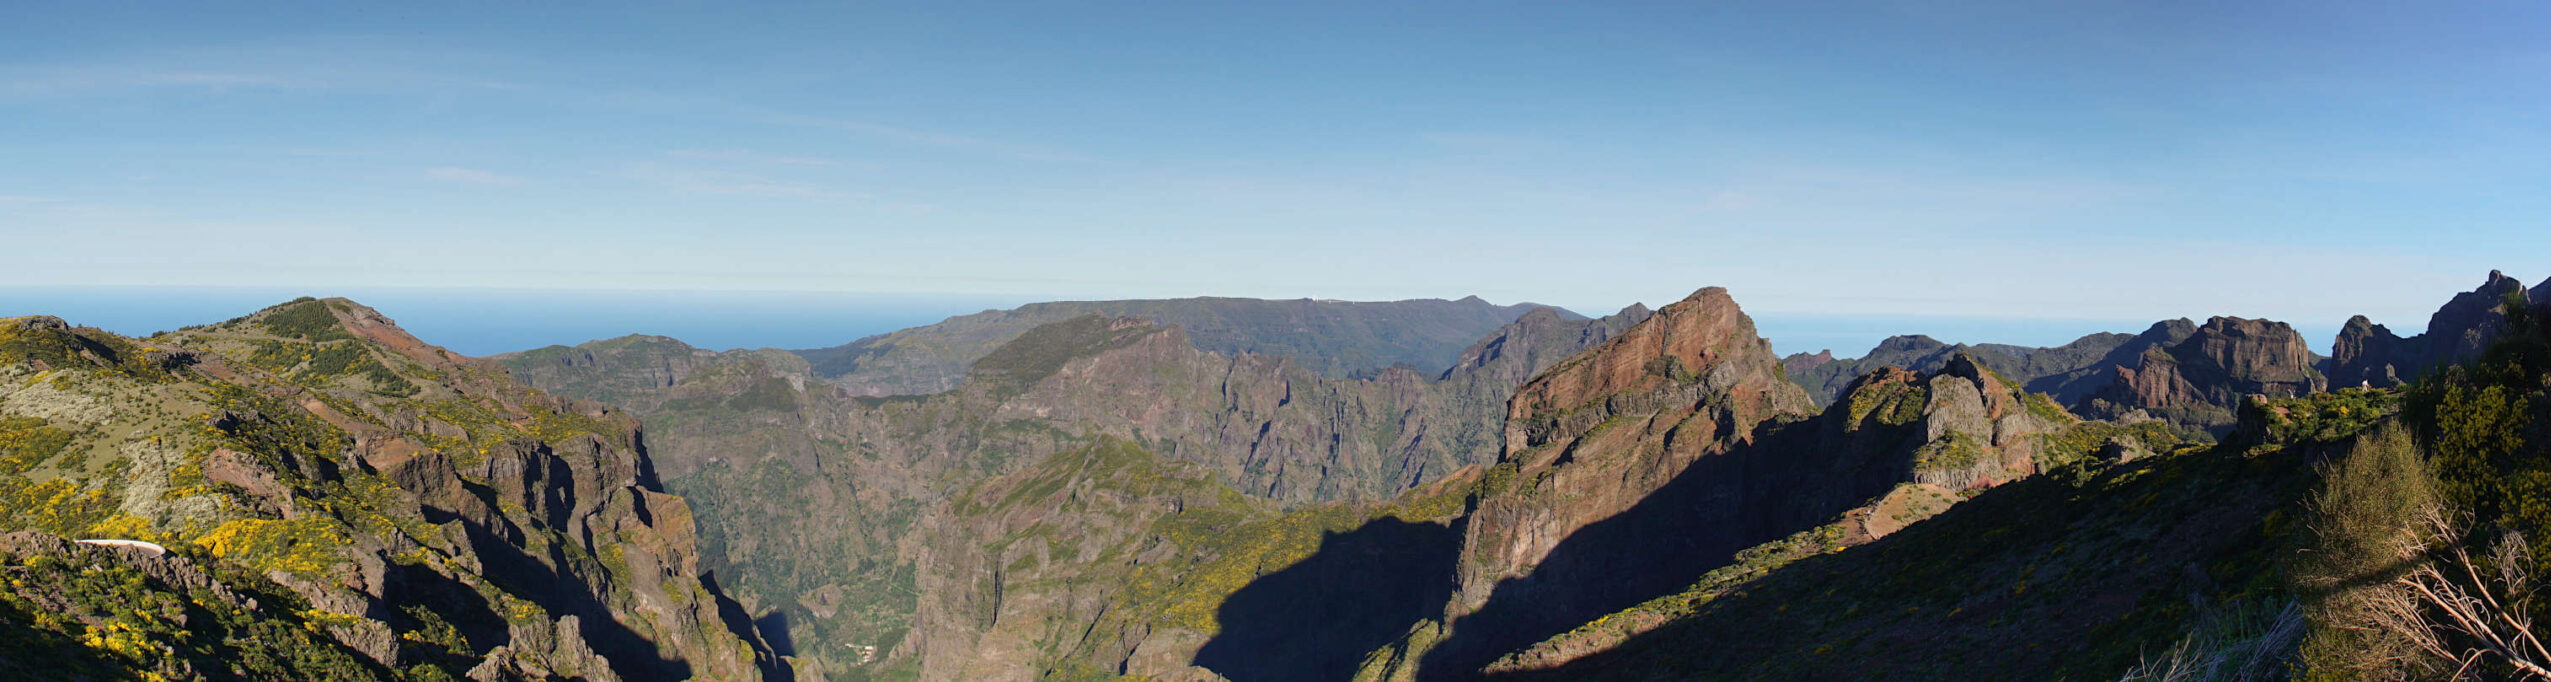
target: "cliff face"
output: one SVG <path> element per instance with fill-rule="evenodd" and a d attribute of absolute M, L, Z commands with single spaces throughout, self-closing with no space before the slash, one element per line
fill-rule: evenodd
<path fill-rule="evenodd" d="M 2458 294 L 2430 317 L 2428 329 L 2423 335 L 2429 356 L 2426 362 L 2432 367 L 2476 358 L 2502 333 L 2506 317 L 2502 307 L 2512 296 L 2522 306 L 2526 292 L 2520 281 L 2493 270 L 2481 286 L 2472 291 Z"/>
<path fill-rule="evenodd" d="M 1596 618 L 1679 588 L 1736 559 L 1738 551 L 1832 522 L 1843 540 L 1856 543 L 1893 533 L 1965 492 L 2028 477 L 2045 463 L 2041 437 L 2075 421 L 2049 400 L 2029 395 L 1964 354 L 1952 357 L 1936 374 L 1887 369 L 1863 376 L 1821 415 L 1810 411 L 1803 391 L 1780 377 L 1769 348 L 1724 290 L 1704 289 L 1585 354 L 1560 364 L 1518 390 L 1508 422 L 1506 453 L 1476 487 L 1454 572 L 1457 586 L 1437 624 L 1422 625 L 1369 660 L 1362 674 L 1377 679 L 1464 677 L 1495 659 Z M 1603 646 L 1576 640 L 1529 654 L 1535 660 L 1563 660 Z"/>
<path fill-rule="evenodd" d="M 1511 402 L 1500 473 L 1572 503 L 1563 505 L 1516 496 L 1484 495 L 1465 539 L 1466 554 L 1479 564 L 1465 564 L 1457 613 L 1482 605 L 1497 580 L 1518 575 L 1539 562 L 1569 533 L 1629 508 L 1699 458 L 1750 440 L 1756 426 L 1769 419 L 1804 416 L 1809 410 L 1803 391 L 1778 377 L 1768 345 L 1723 289 L 1710 288 L 1658 311 L 1655 316 L 1589 352 L 1553 368 L 1519 389 Z"/>
<path fill-rule="evenodd" d="M 1159 458 L 1198 471 L 1253 498 L 1295 505 L 1385 499 L 1496 457 L 1507 396 L 1522 379 L 1633 324 L 1644 308 L 1599 320 L 1571 319 L 1555 310 L 1530 313 L 1474 344 L 1452 368 L 1432 377 L 1394 368 L 1361 379 L 1331 380 L 1286 357 L 1201 351 L 1185 330 L 1131 319 L 1085 316 L 1033 328 L 979 358 L 956 390 L 929 396 L 861 398 L 811 375 L 807 365 L 765 350 L 710 354 L 617 340 L 505 357 L 522 375 L 569 392 L 615 393 L 645 415 L 670 488 L 699 504 L 712 560 L 784 648 L 836 671 L 859 659 L 832 653 L 872 645 L 892 659 L 866 665 L 919 667 L 934 656 L 955 656 L 967 621 L 914 617 L 951 584 L 926 584 L 927 576 L 962 568 L 936 563 L 963 554 L 958 535 L 927 534 L 918 520 L 945 516 L 951 496 L 1102 437 L 1140 443 Z M 940 644 L 899 647 L 904 637 L 928 634 Z M 672 387 L 646 388 L 659 378 L 677 375 Z"/>
<path fill-rule="evenodd" d="M 1633 536 L 1687 538 L 1663 545 L 1662 565 L 1707 560 L 1702 555 L 1733 550 L 1747 531 L 1748 489 L 1762 480 L 1744 469 L 1760 459 L 1729 453 L 1752 444 L 1766 421 L 1800 419 L 1811 409 L 1803 391 L 1780 377 L 1777 359 L 1724 289 L 1708 288 L 1672 305 L 1594 349 L 1559 364 L 1516 391 L 1505 428 L 1506 454 L 1486 475 L 1466 524 L 1454 595 L 1444 614 L 1452 635 L 1426 657 L 1428 668 L 1462 668 L 1505 648 L 1536 640 L 1561 623 L 1619 606 L 1615 602 L 1673 578 L 1626 564 L 1621 544 Z M 1679 480 L 1695 494 L 1657 493 Z"/>
<path fill-rule="evenodd" d="M 2182 342 L 2148 349 L 2135 366 L 2114 366 L 2115 381 L 2086 404 L 2086 411 L 2101 416 L 2122 416 L 2137 409 L 2189 427 L 2224 430 L 2235 422 L 2234 410 L 2245 396 L 2293 397 L 2326 389 L 2327 381 L 2315 367 L 2319 361 L 2297 333 L 2286 323 L 2215 316 Z"/>
<path fill-rule="evenodd" d="M 2510 301 L 2539 306 L 2551 295 L 2551 279 L 2528 292 L 2519 281 L 2493 270 L 2483 284 L 2471 291 L 2459 293 L 2431 315 L 2426 332 L 2405 339 L 2359 315 L 2351 319 L 2338 335 L 2330 367 L 2331 385 L 2387 387 L 2403 384 L 2439 367 L 2476 359 L 2503 330 L 2506 319 L 2502 306 Z"/>
<path fill-rule="evenodd" d="M 1150 618 L 1124 612 L 1128 608 L 1155 609 L 1128 580 L 1127 565 L 1208 551 L 1202 536 L 1154 536 L 1185 518 L 1244 523 L 1272 516 L 1271 506 L 1239 495 L 1196 466 L 1162 462 L 1128 442 L 1108 441 L 1056 455 L 1032 467 L 985 481 L 926 517 L 915 532 L 922 565 L 919 586 L 923 597 L 914 616 L 914 633 L 897 652 L 916 663 L 921 680 L 1035 680 L 1051 672 L 1119 671 L 1139 651 L 1145 652 L 1139 675 L 1198 677 L 1182 655 L 1149 655 L 1163 647 L 1191 654 L 1205 639 L 1197 629 L 1151 628 Z"/>
<path fill-rule="evenodd" d="M 175 590 L 198 581 L 187 565 L 237 566 L 246 571 L 220 581 L 235 592 L 284 591 L 309 604 L 313 627 L 380 670 L 433 668 L 453 677 L 500 679 L 557 674 L 600 679 L 759 678 L 778 663 L 756 638 L 738 636 L 724 597 L 700 567 L 687 504 L 655 488 L 637 420 L 607 408 L 545 395 L 506 380 L 502 368 L 424 344 L 370 309 L 347 301 L 303 299 L 224 323 L 136 341 L 43 318 L 19 318 L 0 339 L 1 411 L 18 438 L 7 439 L 20 466 L 6 473 L 12 495 L 56 488 L 69 495 L 45 501 L 11 500 L 1 526 L 65 536 L 146 539 L 178 550 L 196 564 L 132 556 L 125 563 Z"/>
<path fill-rule="evenodd" d="M 1983 491 L 2095 456 L 2088 432 L 2101 429 L 2075 420 L 2042 395 L 2029 394 L 1963 354 L 1934 374 L 1883 368 L 1856 381 L 1841 400 L 1810 421 L 1777 428 L 1762 441 L 1769 454 L 1750 473 L 1766 476 L 1756 481 L 1717 483 L 1721 490 L 1706 494 L 1744 496 L 1750 508 L 1721 517 L 1750 525 L 1737 540 L 1755 543 L 1725 556 L 1666 572 L 1653 565 L 1646 570 L 1684 578 L 1681 582 L 1576 624 L 1527 646 L 1514 645 L 1481 668 L 1477 661 L 1450 658 L 1423 677 L 1466 677 L 1475 670 L 1503 673 L 1549 668 L 1608 651 L 1688 615 L 1692 608 L 1784 563 L 1879 540 L 1902 531 Z M 1372 670 L 1378 680 L 1398 671 Z M 1650 496 L 1677 494 L 1670 486 Z M 1649 581 L 1636 577 L 1613 576 L 1613 580 Z"/>

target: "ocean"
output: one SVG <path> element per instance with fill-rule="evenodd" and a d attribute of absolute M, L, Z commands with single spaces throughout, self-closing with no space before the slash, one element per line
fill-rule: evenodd
<path fill-rule="evenodd" d="M 872 335 L 933 323 L 951 316 L 1018 306 L 1034 299 L 1020 296 L 733 292 L 589 291 L 475 289 L 386 289 L 302 290 L 227 288 L 88 287 L 80 288 L 0 288 L 0 316 L 45 314 L 135 337 L 189 325 L 219 322 L 302 296 L 342 296 L 377 309 L 420 338 L 463 354 L 480 356 L 636 334 L 663 335 L 711 350 L 766 347 L 797 349 L 836 346 Z"/>
<path fill-rule="evenodd" d="M 831 347 L 876 334 L 934 323 L 944 318 L 1069 296 L 772 292 L 630 291 L 388 288 L 329 290 L 197 287 L 0 288 L 0 317 L 43 313 L 132 336 L 225 320 L 300 296 L 342 296 L 376 308 L 425 341 L 468 355 L 486 355 L 637 334 L 663 335 L 711 350 L 766 347 L 796 349 Z M 1948 343 L 2003 343 L 2030 346 L 2056 346 L 2093 332 L 2139 333 L 2154 320 L 1830 315 L 1754 312 L 1758 329 L 1782 355 L 1830 349 L 1839 357 L 1859 357 L 1887 336 L 1923 333 Z M 2339 325 L 2334 322 L 2295 325 L 2316 350 L 2326 353 Z"/>

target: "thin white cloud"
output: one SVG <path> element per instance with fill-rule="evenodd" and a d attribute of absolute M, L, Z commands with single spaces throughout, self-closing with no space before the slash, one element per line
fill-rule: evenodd
<path fill-rule="evenodd" d="M 631 179 L 684 193 L 768 198 L 779 198 L 839 202 L 862 201 L 871 198 L 866 194 L 806 183 L 777 179 L 753 174 L 692 168 L 656 163 L 639 163 L 626 168 L 623 175 Z"/>
<path fill-rule="evenodd" d="M 57 68 L 14 69 L 0 74 L 0 93 L 19 95 L 67 94 L 134 89 L 163 88 L 190 88 L 213 89 L 290 87 L 294 83 L 289 79 L 274 75 L 228 71 L 145 67 L 71 67 Z"/>
<path fill-rule="evenodd" d="M 178 89 L 218 92 L 284 90 L 343 90 L 387 92 L 530 89 L 523 84 L 489 79 L 483 74 L 512 72 L 515 65 L 498 56 L 462 51 L 411 49 L 356 37 L 281 43 L 137 51 L 78 62 L 0 66 L 0 97 L 54 97 L 111 94 L 129 91 Z"/>
<path fill-rule="evenodd" d="M 0 194 L 0 204 L 29 204 L 58 202 L 62 199 L 50 197 Z"/>
<path fill-rule="evenodd" d="M 1027 160 L 1077 162 L 1094 161 L 1092 157 L 1075 152 L 1034 145 L 1028 145 L 954 134 L 893 126 L 853 120 L 791 114 L 782 114 L 769 117 L 773 122 L 834 130 L 904 143 L 976 151 Z"/>
<path fill-rule="evenodd" d="M 692 160 L 725 161 L 772 165 L 822 167 L 834 167 L 844 165 L 842 161 L 833 159 L 816 157 L 772 155 L 741 151 L 721 150 L 677 150 L 666 153 L 669 157 Z"/>
<path fill-rule="evenodd" d="M 484 185 L 516 186 L 526 184 L 524 180 L 517 177 L 484 170 L 458 167 L 436 167 L 427 169 L 424 173 L 430 178 L 442 181 Z"/>

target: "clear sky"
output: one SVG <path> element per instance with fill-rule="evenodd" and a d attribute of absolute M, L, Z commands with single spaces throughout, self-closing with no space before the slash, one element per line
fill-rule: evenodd
<path fill-rule="evenodd" d="M 2413 333 L 2439 302 L 2497 268 L 2539 282 L 2551 264 L 2551 2 L 2496 3 L 1399 3 L 310 3 L 6 3 L 0 18 L 0 286 L 211 285 L 307 289 L 433 287 L 873 292 L 1063 298 L 1219 295 L 1377 299 L 1478 295 L 1600 312 L 1725 284 L 1753 311 L 1774 315 L 2027 317 L 2120 320 L 2241 313 L 2328 327 L 2359 311 Z"/>

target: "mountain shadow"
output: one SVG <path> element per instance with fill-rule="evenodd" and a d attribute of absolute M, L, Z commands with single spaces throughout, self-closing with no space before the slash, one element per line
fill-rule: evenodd
<path fill-rule="evenodd" d="M 1740 550 L 1812 528 L 1884 491 L 1910 475 L 1909 460 L 1872 456 L 1827 440 L 1823 420 L 1765 424 L 1752 442 L 1720 454 L 1703 456 L 1626 511 L 1583 528 L 1561 541 L 1529 575 L 1499 582 L 1482 608 L 1454 621 L 1449 637 L 1422 658 L 1417 675 L 1422 680 L 1468 679 L 1491 660 L 1657 596 L 1685 588 L 1709 571 L 1729 564 Z"/>
<path fill-rule="evenodd" d="M 2344 445 L 2316 445 L 2257 452 L 2247 447 L 2156 457 L 2076 476 L 2037 476 L 1989 489 L 1921 523 L 1849 551 L 1810 557 L 1779 567 L 1661 627 L 1555 667 L 1490 674 L 1497 682 L 1688 679 L 1810 680 L 1815 679 L 2025 680 L 2117 678 L 2213 618 L 2259 626 L 2297 597 L 2277 576 L 2309 539 L 2305 504 L 2327 463 Z"/>
<path fill-rule="evenodd" d="M 749 645 L 759 642 L 762 650 L 754 652 L 766 682 L 795 682 L 794 670 L 783 657 L 795 655 L 794 643 L 785 612 L 776 610 L 761 619 L 753 618 L 742 604 L 730 596 L 717 581 L 714 572 L 703 571 L 701 575 L 702 588 L 714 598 L 721 626 Z"/>
<path fill-rule="evenodd" d="M 392 563 L 385 572 L 386 598 L 373 607 L 383 613 L 372 614 L 404 630 L 419 631 L 427 628 L 429 618 L 451 627 L 466 650 L 450 649 L 451 642 L 414 642 L 415 656 L 458 670 L 466 670 L 476 663 L 477 654 L 511 642 L 507 621 L 484 595 L 467 585 L 423 565 L 404 565 Z M 391 604 L 401 605 L 402 609 L 390 609 Z"/>
<path fill-rule="evenodd" d="M 1198 650 L 1193 662 L 1235 682 L 1271 682 L 1301 680 L 1342 680 L 1351 677 L 1365 653 L 1392 642 L 1416 622 L 1436 615 L 1451 595 L 1464 526 L 1408 522 L 1387 516 L 1345 533 L 1328 533 L 1316 554 L 1288 568 L 1258 578 L 1229 597 L 1218 610 L 1219 634 Z"/>
<path fill-rule="evenodd" d="M 551 568 L 570 565 L 563 551 L 553 542 L 547 562 L 504 540 L 500 531 L 466 521 L 472 546 L 485 566 L 484 576 L 513 592 L 529 596 L 535 604 L 554 616 L 579 615 L 583 634 L 595 653 L 606 659 L 622 678 L 634 682 L 653 682 L 691 679 L 693 671 L 687 662 L 663 657 L 657 644 L 613 618 L 609 606 L 594 595 L 593 585 L 573 571 Z"/>

